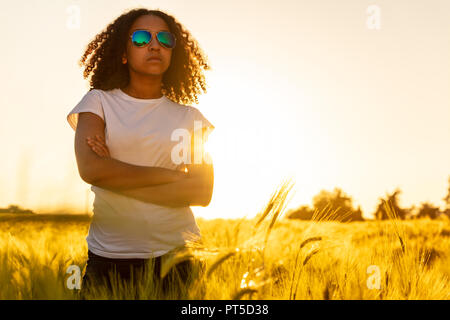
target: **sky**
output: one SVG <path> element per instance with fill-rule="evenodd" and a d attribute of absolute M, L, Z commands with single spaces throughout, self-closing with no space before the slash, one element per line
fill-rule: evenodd
<path fill-rule="evenodd" d="M 174 16 L 195 37 L 213 69 L 205 72 L 208 92 L 199 97 L 197 108 L 216 126 L 206 146 L 214 161 L 215 181 L 213 197 L 209 207 L 191 207 L 196 215 L 205 219 L 251 217 L 260 212 L 284 179 L 290 176 L 295 183 L 286 209 L 312 204 L 312 198 L 323 189 L 331 192 L 336 186 L 353 198 L 354 207 L 360 206 L 367 218 L 373 212 L 380 198 L 400 187 L 400 205 L 407 208 L 427 201 L 443 209 L 450 173 L 450 2 L 446 0 L 397 0 L 393 1 L 335 0 L 310 1 L 288 0 L 271 1 L 241 0 L 218 1 L 198 0 L 132 1 L 31 0 L 27 1 L 3 1 L 0 16 L 0 33 L 3 40 L 0 66 L 2 70 L 0 104 L 2 112 L 0 119 L 0 207 L 16 204 L 40 213 L 56 211 L 62 207 L 73 213 L 91 212 L 94 195 L 78 173 L 74 151 L 74 132 L 65 117 L 90 88 L 77 63 L 89 42 L 119 15 L 135 7 L 159 9 Z"/>

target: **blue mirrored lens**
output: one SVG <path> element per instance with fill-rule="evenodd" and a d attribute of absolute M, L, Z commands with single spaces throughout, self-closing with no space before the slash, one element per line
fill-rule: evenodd
<path fill-rule="evenodd" d="M 133 44 L 139 47 L 143 46 L 149 43 L 151 39 L 151 33 L 147 32 L 149 31 L 142 30 L 138 30 L 133 33 L 132 40 Z"/>
<path fill-rule="evenodd" d="M 176 41 L 174 36 L 172 33 L 164 31 L 157 33 L 157 38 L 160 44 L 168 48 L 174 48 L 176 43 Z"/>

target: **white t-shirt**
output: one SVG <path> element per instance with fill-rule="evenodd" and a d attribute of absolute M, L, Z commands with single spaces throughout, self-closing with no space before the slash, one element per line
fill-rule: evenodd
<path fill-rule="evenodd" d="M 112 158 L 135 165 L 161 167 L 174 170 L 178 166 L 171 158 L 172 149 L 183 141 L 182 137 L 172 142 L 171 136 L 173 131 L 178 128 L 187 129 L 193 140 L 194 120 L 201 121 L 201 129 L 208 127 L 203 142 L 214 127 L 201 113 L 197 108 L 176 103 L 165 96 L 158 99 L 139 99 L 128 95 L 119 88 L 109 90 L 91 89 L 70 112 L 67 116 L 67 120 L 72 128 L 76 130 L 79 112 L 91 112 L 101 117 L 105 122 L 105 140 Z M 202 237 L 190 206 L 171 208 L 141 201 L 92 185 L 91 189 L 95 194 L 93 209 L 94 215 L 86 238 L 89 250 L 98 255 L 110 258 L 148 258 L 161 256 L 174 248 L 184 244 L 186 239 L 197 240 Z"/>

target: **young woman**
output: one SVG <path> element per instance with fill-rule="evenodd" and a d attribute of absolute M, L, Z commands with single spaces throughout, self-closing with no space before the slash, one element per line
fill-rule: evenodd
<path fill-rule="evenodd" d="M 99 280 L 104 281 L 112 273 L 116 273 L 124 280 L 134 279 L 150 259 L 154 262 L 155 276 L 159 276 L 162 261 L 188 241 L 201 241 L 201 235 L 190 206 L 207 206 L 211 200 L 214 178 L 211 158 L 204 150 L 203 145 L 213 126 L 198 109 L 186 104 L 196 102 L 201 89 L 206 92 L 203 69 L 210 69 L 197 43 L 175 18 L 161 11 L 141 8 L 132 10 L 120 16 L 90 42 L 79 63 L 84 66 L 84 78 L 90 77 L 90 89 L 67 116 L 67 120 L 75 132 L 75 152 L 79 172 L 82 179 L 92 185 L 91 189 L 95 194 L 93 209 L 94 213 L 87 238 L 88 259 L 83 281 L 83 288 Z M 189 277 L 193 261 L 184 261 L 171 270 L 185 282 Z M 168 288 L 171 283 L 164 283 L 163 288 Z"/>

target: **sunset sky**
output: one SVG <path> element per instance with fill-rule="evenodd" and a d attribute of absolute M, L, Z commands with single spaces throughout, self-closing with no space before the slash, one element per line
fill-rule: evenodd
<path fill-rule="evenodd" d="M 367 217 L 373 212 L 379 198 L 400 187 L 400 205 L 406 207 L 428 201 L 443 209 L 450 173 L 450 5 L 449 0 L 397 0 L 393 1 L 333 0 L 310 1 L 290 0 L 232 0 L 224 1 L 196 0 L 132 1 L 31 0 L 27 1 L 3 1 L 0 23 L 2 41 L 0 143 L 0 207 L 16 204 L 40 212 L 49 212 L 65 206 L 73 212 L 85 212 L 87 191 L 90 186 L 79 178 L 74 151 L 74 132 L 65 117 L 89 89 L 77 63 L 91 39 L 125 11 L 140 6 L 162 10 L 172 15 L 192 33 L 207 56 L 213 70 L 206 71 L 207 91 L 196 107 L 216 126 L 207 143 L 214 162 L 215 184 L 213 199 L 208 207 L 192 207 L 196 216 L 207 218 L 253 216 L 261 210 L 284 178 L 292 177 L 295 183 L 288 209 L 311 203 L 312 197 L 323 189 L 331 191 L 337 186 L 353 198 L 355 209 L 359 204 Z M 373 13 L 367 8 L 375 4 L 380 10 L 380 29 L 370 29 L 367 23 Z M 89 191 L 88 210 L 92 210 L 93 193 Z M 79 24 L 73 22 L 78 9 L 80 14 Z"/>

